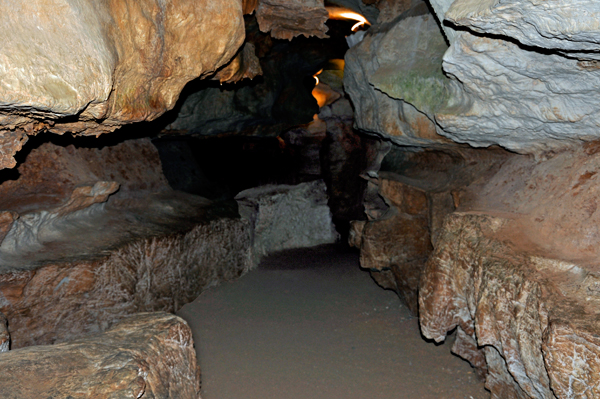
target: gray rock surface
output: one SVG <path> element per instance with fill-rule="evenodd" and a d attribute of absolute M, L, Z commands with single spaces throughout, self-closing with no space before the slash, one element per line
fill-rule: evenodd
<path fill-rule="evenodd" d="M 457 25 L 463 26 L 480 33 L 506 36 L 517 40 L 525 45 L 550 49 L 558 49 L 570 51 L 598 51 L 600 44 L 600 31 L 598 23 L 600 16 L 600 3 L 593 0 L 548 0 L 543 2 L 532 0 L 480 1 L 475 3 L 471 0 L 431 0 L 435 9 L 445 13 L 445 19 Z"/>
<path fill-rule="evenodd" d="M 600 137 L 598 131 L 600 104 L 596 94 L 600 85 L 600 69 L 586 67 L 582 61 L 560 55 L 525 49 L 510 41 L 494 38 L 476 36 L 467 32 L 460 32 L 444 57 L 444 71 L 458 83 L 448 102 L 448 108 L 436 113 L 436 120 L 443 129 L 443 134 L 457 141 L 476 146 L 486 146 L 497 144 L 514 151 L 522 153 L 539 152 L 583 140 L 591 140 Z"/>
<path fill-rule="evenodd" d="M 417 23 L 416 7 L 399 18 L 394 27 L 384 24 L 374 25 L 361 44 L 354 47 L 348 52 L 346 86 L 357 110 L 357 128 L 386 137 L 401 145 L 431 146 L 441 139 L 430 140 L 436 135 L 477 147 L 499 145 L 512 151 L 539 155 L 547 151 L 598 138 L 600 102 L 596 101 L 600 85 L 598 64 L 600 45 L 600 30 L 597 23 L 600 6 L 590 1 L 498 1 L 432 0 L 431 4 L 451 47 L 444 53 L 441 37 L 434 38 L 434 28 L 429 24 Z M 371 85 L 393 98 L 404 101 L 399 103 L 374 92 Z M 413 122 L 422 112 L 430 119 L 417 125 Z M 425 127 L 428 135 L 417 132 Z"/>
<path fill-rule="evenodd" d="M 445 32 L 456 30 L 449 35 L 451 46 L 444 58 L 443 68 L 447 75 L 457 82 L 445 109 L 436 114 L 436 120 L 443 129 L 443 134 L 456 141 L 476 146 L 487 146 L 497 144 L 520 153 L 539 153 L 555 148 L 571 145 L 581 140 L 593 140 L 599 137 L 597 117 L 600 103 L 595 100 L 600 83 L 600 73 L 596 65 L 594 52 L 600 49 L 600 33 L 597 22 L 600 7 L 593 1 L 511 1 L 499 3 L 492 1 L 478 2 L 459 0 L 452 3 L 439 1 L 431 2 L 438 16 L 454 25 L 443 24 Z"/>
<path fill-rule="evenodd" d="M 238 0 L 223 0 L 216 8 L 213 2 L 176 0 L 168 2 L 151 0 L 141 2 L 130 0 L 116 2 L 81 0 L 36 0 L 28 2 L 5 2 L 0 5 L 0 35 L 4 38 L 0 58 L 0 145 L 2 149 L 0 168 L 14 167 L 15 162 L 12 157 L 29 135 L 47 131 L 62 134 L 68 132 L 91 135 L 110 132 L 127 123 L 155 119 L 174 106 L 182 89 L 190 80 L 211 74 L 234 56 L 243 42 L 244 36 L 242 6 Z"/>
<path fill-rule="evenodd" d="M 243 191 L 236 196 L 239 206 L 239 210 L 241 217 L 250 220 L 254 230 L 253 237 L 253 244 L 254 256 L 258 257 L 285 249 L 301 248 L 336 242 L 339 237 L 332 222 L 332 216 L 327 204 L 326 185 L 320 180 L 292 186 L 288 185 L 264 186 Z"/>

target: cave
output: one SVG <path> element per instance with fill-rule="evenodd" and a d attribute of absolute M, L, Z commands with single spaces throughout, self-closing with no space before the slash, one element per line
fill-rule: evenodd
<path fill-rule="evenodd" d="M 0 388 L 2 398 L 96 398 L 357 397 L 539 399 L 600 398 L 600 289 L 599 252 L 600 133 L 595 98 L 600 98 L 600 5 L 590 0 L 504 1 L 440 0 L 128 0 L 114 1 L 35 0 L 0 4 L 4 42 L 0 54 Z M 279 355 L 297 364 L 271 362 L 270 370 L 264 362 Z"/>

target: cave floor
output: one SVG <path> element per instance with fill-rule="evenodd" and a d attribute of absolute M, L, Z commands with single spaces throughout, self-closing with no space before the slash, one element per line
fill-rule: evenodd
<path fill-rule="evenodd" d="M 358 268 L 358 253 L 334 244 L 307 249 L 286 251 L 263 259 L 259 267 L 238 280 L 209 289 L 193 302 L 183 307 L 179 313 L 192 327 L 201 370 L 203 399 L 246 399 L 270 398 L 299 399 L 374 398 L 471 399 L 490 398 L 481 380 L 468 363 L 450 353 L 450 339 L 440 346 L 426 341 L 420 335 L 417 318 L 413 317 L 394 292 L 384 290 L 377 286 L 367 273 Z"/>

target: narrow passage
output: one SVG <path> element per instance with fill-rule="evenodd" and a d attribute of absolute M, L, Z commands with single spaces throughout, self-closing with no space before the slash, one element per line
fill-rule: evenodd
<path fill-rule="evenodd" d="M 329 245 L 314 248 L 287 251 L 265 258 L 259 268 L 236 281 L 211 288 L 178 312 L 192 327 L 202 373 L 203 399 L 420 399 L 477 399 L 490 398 L 482 382 L 467 363 L 450 353 L 450 341 L 438 346 L 424 341 L 420 335 L 417 318 L 413 318 L 394 292 L 383 290 L 374 283 L 368 273 L 359 269 L 357 253 L 339 246 Z"/>

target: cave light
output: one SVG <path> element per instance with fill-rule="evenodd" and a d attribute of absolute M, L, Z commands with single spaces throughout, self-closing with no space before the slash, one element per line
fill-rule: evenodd
<path fill-rule="evenodd" d="M 358 28 L 366 24 L 370 25 L 366 18 L 360 14 L 353 11 L 342 8 L 334 7 L 327 7 L 329 14 L 329 19 L 353 20 L 358 22 L 352 26 L 351 31 L 356 32 Z"/>

